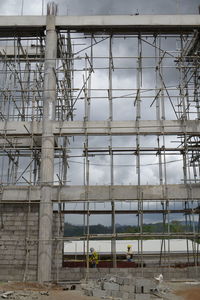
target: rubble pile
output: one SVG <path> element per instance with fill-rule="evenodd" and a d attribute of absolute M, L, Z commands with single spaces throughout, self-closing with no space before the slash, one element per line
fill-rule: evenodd
<path fill-rule="evenodd" d="M 131 276 L 127 277 L 124 277 L 107 275 L 102 279 L 94 281 L 90 281 L 86 284 L 82 284 L 81 286 L 84 291 L 84 294 L 88 296 L 93 296 L 98 297 L 104 299 L 133 300 L 145 300 L 158 299 L 158 297 L 155 298 L 154 293 L 158 292 L 158 288 L 157 284 L 154 280 L 142 278 L 136 278 Z"/>
<path fill-rule="evenodd" d="M 50 294 L 46 291 L 0 291 L 0 299 L 17 300 L 39 300 L 41 295 L 45 295 L 47 296 Z"/>

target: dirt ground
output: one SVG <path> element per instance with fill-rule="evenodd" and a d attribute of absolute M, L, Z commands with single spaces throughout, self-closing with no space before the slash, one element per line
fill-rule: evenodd
<path fill-rule="evenodd" d="M 78 291 L 58 291 L 52 290 L 51 292 L 50 290 L 49 296 L 41 296 L 41 300 L 74 300 L 99 300 L 99 298 L 85 296 L 80 294 Z"/>
<path fill-rule="evenodd" d="M 45 286 L 35 283 L 15 283 L 12 282 L 8 283 L 0 283 L 0 295 L 4 291 L 16 291 L 13 299 L 22 300 L 20 299 L 27 300 L 25 299 L 32 300 L 30 299 L 43 300 L 99 300 L 99 298 L 94 297 L 90 297 L 82 295 L 80 291 L 76 290 L 70 291 L 72 290 L 63 290 L 63 288 L 57 285 Z M 178 299 L 189 300 L 200 300 L 200 283 L 180 282 L 165 282 L 165 287 L 168 287 L 170 291 L 174 293 L 170 298 L 162 298 L 167 299 L 174 300 L 177 296 L 182 297 Z M 48 295 L 44 294 L 48 291 Z"/>
<path fill-rule="evenodd" d="M 48 287 L 45 287 L 41 285 L 38 283 L 33 283 L 13 282 L 0 282 L 0 291 L 7 290 L 18 290 L 35 291 L 39 291 L 48 290 Z M 57 289 L 57 287 L 56 285 L 51 288 L 56 289 Z"/>
<path fill-rule="evenodd" d="M 2 292 L 9 291 L 15 291 L 15 298 L 13 299 L 27 299 L 23 296 L 26 294 L 28 299 L 50 300 L 99 300 L 99 298 L 94 297 L 90 297 L 82 295 L 80 291 L 63 290 L 63 288 L 55 285 L 50 286 L 52 287 L 43 286 L 39 284 L 35 283 L 24 283 L 18 282 L 14 283 L 10 282 L 12 283 L 0 283 L 0 295 Z M 44 292 L 48 292 L 48 296 L 44 294 L 45 295 L 41 295 L 40 292 L 42 293 Z M 20 294 L 21 292 L 21 296 L 20 298 Z"/>
<path fill-rule="evenodd" d="M 176 292 L 176 295 L 181 296 L 182 296 L 184 300 L 200 300 L 200 287 L 193 287 L 185 290 L 179 291 Z"/>
<path fill-rule="evenodd" d="M 200 300 L 200 282 L 194 281 L 171 281 L 169 282 L 165 282 L 165 286 L 166 286 L 177 296 L 181 297 L 181 299 L 186 300 Z"/>

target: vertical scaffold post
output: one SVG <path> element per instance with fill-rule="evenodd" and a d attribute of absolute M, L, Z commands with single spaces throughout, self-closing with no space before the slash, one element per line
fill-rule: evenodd
<path fill-rule="evenodd" d="M 57 10 L 56 4 L 52 2 L 53 3 L 48 3 L 47 10 L 46 42 L 45 61 L 44 78 L 43 109 L 43 120 L 42 143 L 41 177 L 41 199 L 40 204 L 39 227 L 39 236 L 38 259 L 38 281 L 42 283 L 51 281 L 51 272 L 52 250 L 52 217 L 53 213 L 52 200 L 52 189 L 54 173 L 54 137 L 52 131 L 52 122 L 55 118 L 56 87 L 56 77 L 55 73 L 57 53 L 57 36 L 55 28 L 55 18 Z"/>

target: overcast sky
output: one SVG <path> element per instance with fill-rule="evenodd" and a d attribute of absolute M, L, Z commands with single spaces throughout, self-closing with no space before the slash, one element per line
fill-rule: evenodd
<path fill-rule="evenodd" d="M 133 14 L 137 12 L 137 11 L 141 14 L 198 14 L 198 7 L 200 4 L 199 0 L 133 0 L 65 0 L 55 0 L 55 2 L 59 4 L 59 15 L 90 15 L 113 14 Z M 22 13 L 27 15 L 36 14 L 40 15 L 45 10 L 46 4 L 49 1 L 43 0 L 0 0 L 0 15 L 7 14 L 5 15 L 20 14 Z"/>
<path fill-rule="evenodd" d="M 198 8 L 200 0 L 134 0 L 58 0 L 58 15 L 100 15 L 133 14 L 137 13 L 141 14 L 198 14 Z M 37 0 L 0 0 L 0 15 L 40 15 L 45 13 L 47 1 Z M 137 184 L 136 164 L 136 160 L 135 156 L 129 156 L 115 156 L 114 161 L 115 165 L 114 172 L 114 178 L 115 184 Z M 96 156 L 90 158 L 90 184 L 110 184 L 110 174 L 109 170 L 110 160 L 108 156 L 100 157 Z M 141 178 L 142 184 L 159 184 L 158 167 L 158 157 L 143 156 L 141 159 Z M 126 101 L 126 105 L 122 105 L 116 100 L 113 105 L 114 115 L 114 120 L 125 120 L 134 119 L 135 109 L 133 105 L 134 98 Z M 180 183 L 183 177 L 182 172 L 182 162 L 172 162 L 181 158 L 178 156 L 171 156 L 167 155 L 166 160 L 170 162 L 167 169 L 168 183 Z M 83 184 L 83 158 L 71 158 L 70 163 L 69 176 L 70 184 Z M 136 80 L 136 75 L 127 71 L 116 71 L 113 74 L 113 85 L 117 87 L 121 86 L 128 88 L 135 88 Z M 108 100 L 103 100 L 95 103 L 94 100 L 91 105 L 91 120 L 108 120 Z M 113 45 L 113 52 L 117 55 L 136 55 L 133 41 L 118 42 Z M 92 87 L 95 88 L 107 87 L 108 81 L 107 75 L 98 69 L 92 76 Z M 113 139 L 113 143 L 119 147 L 124 145 L 132 147 L 135 146 L 135 137 L 120 137 Z M 105 147 L 109 146 L 109 137 L 94 137 L 90 139 L 90 145 Z M 153 113 L 149 113 L 149 103 L 142 101 L 142 119 L 155 119 L 155 108 Z M 108 55 L 108 40 L 94 47 L 95 55 Z M 154 83 L 152 77 L 152 71 L 147 70 L 143 77 L 143 83 L 145 88 L 150 88 Z M 176 72 L 171 71 L 170 75 L 165 75 L 165 82 L 168 86 L 172 85 L 176 82 L 177 76 Z M 157 143 L 156 138 L 149 137 L 141 138 L 141 143 L 145 146 L 155 145 Z M 83 120 L 83 101 L 77 103 L 76 120 Z M 121 222 L 123 224 L 134 223 L 131 216 L 121 216 L 117 218 L 117 223 Z M 84 138 L 76 139 L 70 145 L 74 147 L 82 147 L 84 142 Z M 109 216 L 100 216 L 98 220 L 105 224 L 110 224 Z M 82 73 L 80 73 L 80 78 L 75 79 L 75 83 L 80 89 L 82 86 Z M 166 113 L 169 119 L 175 119 L 170 105 Z M 165 49 L 176 49 L 175 41 L 171 42 L 169 41 Z M 143 51 L 149 53 L 155 50 L 150 46 L 144 45 Z M 71 155 L 81 154 L 82 150 L 72 151 Z M 91 223 L 97 223 L 97 217 L 91 216 Z M 152 216 L 147 216 L 145 222 L 154 221 Z M 81 218 L 72 216 L 68 221 L 79 220 Z M 81 68 L 81 61 L 77 67 Z M 174 173 L 174 165 L 177 169 Z M 123 63 L 129 65 L 129 62 Z M 167 137 L 166 143 L 169 141 Z M 99 64 L 102 66 L 103 62 Z"/>

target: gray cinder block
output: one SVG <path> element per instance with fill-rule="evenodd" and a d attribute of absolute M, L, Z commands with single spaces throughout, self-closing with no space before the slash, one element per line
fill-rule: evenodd
<path fill-rule="evenodd" d="M 119 291 L 119 285 L 117 283 L 111 282 L 104 282 L 103 287 L 104 290 L 106 290 Z"/>

